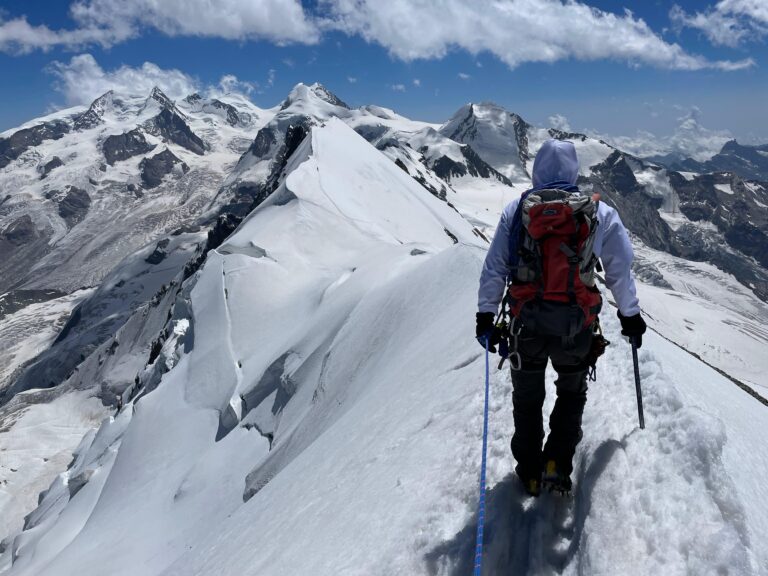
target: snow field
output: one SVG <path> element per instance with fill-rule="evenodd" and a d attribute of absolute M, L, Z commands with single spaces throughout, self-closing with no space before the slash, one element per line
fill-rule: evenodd
<path fill-rule="evenodd" d="M 698 408 L 686 405 L 656 356 L 656 349 L 674 352 L 674 346 L 650 333 L 640 354 L 647 429 L 639 430 L 630 350 L 619 334 L 619 327 L 609 308 L 602 318 L 606 335 L 613 343 L 598 365 L 598 381 L 591 383 L 584 418 L 584 437 L 575 457 L 573 500 L 546 494 L 537 500 L 526 496 L 512 472 L 513 462 L 508 444 L 512 434 L 511 385 L 507 369 L 493 375 L 490 410 L 489 477 L 484 564 L 484 574 L 548 574 L 762 574 L 757 558 L 764 557 L 766 550 L 755 541 L 755 522 L 749 523 L 744 504 L 754 495 L 741 489 L 726 470 L 722 456 L 727 439 L 726 429 L 720 419 Z M 476 491 L 469 501 L 470 516 L 461 529 L 427 556 L 428 574 L 455 575 L 471 572 L 474 547 Z M 548 369 L 547 396 L 544 409 L 545 425 L 555 401 L 554 372 Z M 707 384 L 718 386 L 720 376 L 707 368 L 696 367 Z M 483 421 L 475 419 L 475 444 Z M 739 390 L 731 384 L 731 389 L 717 391 L 724 396 Z M 474 372 L 481 375 L 482 363 L 474 362 Z M 740 438 L 730 443 L 758 442 Z M 476 404 L 483 402 L 478 386 Z"/>

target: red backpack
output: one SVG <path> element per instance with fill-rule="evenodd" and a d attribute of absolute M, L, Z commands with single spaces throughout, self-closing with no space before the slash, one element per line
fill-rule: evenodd
<path fill-rule="evenodd" d="M 508 289 L 509 304 L 512 314 L 535 333 L 571 338 L 594 323 L 602 306 L 602 298 L 595 284 L 595 269 L 599 262 L 593 251 L 597 224 L 597 200 L 558 189 L 546 189 L 531 193 L 522 200 L 522 219 L 521 236 L 518 243 L 518 265 L 514 267 Z"/>

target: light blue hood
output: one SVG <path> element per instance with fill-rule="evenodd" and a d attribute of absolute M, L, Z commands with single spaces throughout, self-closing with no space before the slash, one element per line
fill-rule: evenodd
<path fill-rule="evenodd" d="M 574 144 L 571 142 L 551 139 L 544 142 L 534 159 L 532 181 L 534 188 L 542 188 L 549 184 L 560 183 L 571 185 L 575 185 L 578 177 L 579 165 Z"/>

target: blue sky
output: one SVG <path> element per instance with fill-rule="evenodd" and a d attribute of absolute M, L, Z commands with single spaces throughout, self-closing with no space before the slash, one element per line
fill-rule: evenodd
<path fill-rule="evenodd" d="M 174 6 L 193 13 L 202 0 L 165 0 L 167 12 L 152 14 L 147 0 L 136 0 L 133 9 L 117 9 L 117 0 L 30 1 L 4 0 L 0 3 L 0 130 L 10 128 L 54 108 L 88 100 L 89 73 L 103 74 L 107 80 L 115 70 L 129 71 L 149 61 L 164 71 L 177 71 L 198 87 L 217 85 L 223 75 L 235 75 L 255 103 L 266 108 L 279 102 L 296 82 L 321 82 L 351 105 L 374 103 L 390 107 L 409 117 L 442 122 L 467 101 L 493 100 L 536 124 L 547 125 L 549 116 L 564 115 L 573 130 L 590 130 L 609 135 L 631 135 L 642 129 L 662 136 L 674 132 L 678 119 L 695 108 L 697 120 L 709 129 L 728 132 L 744 142 L 768 141 L 768 118 L 764 103 L 768 94 L 766 23 L 758 11 L 725 12 L 719 4 L 686 0 L 675 3 L 646 1 L 625 4 L 633 12 L 629 16 L 616 1 L 591 1 L 587 4 L 601 12 L 569 11 L 558 0 L 526 0 L 503 2 L 495 15 L 486 1 L 435 0 L 429 9 L 416 0 L 318 0 L 301 4 L 296 0 L 220 0 L 207 3 L 219 12 L 212 15 L 174 12 Z M 88 53 L 96 65 L 77 70 L 72 59 Z M 517 24 L 522 16 L 534 12 L 542 25 Z"/>

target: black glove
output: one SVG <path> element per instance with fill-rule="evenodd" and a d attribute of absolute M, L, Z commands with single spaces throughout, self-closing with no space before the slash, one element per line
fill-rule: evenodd
<path fill-rule="evenodd" d="M 494 322 L 495 316 L 492 312 L 478 312 L 476 315 L 476 338 L 484 349 L 486 345 L 486 338 L 488 341 L 488 351 L 496 353 L 496 345 L 501 342 L 501 331 L 496 327 Z"/>
<path fill-rule="evenodd" d="M 635 315 L 627 317 L 622 315 L 620 311 L 617 314 L 622 327 L 622 335 L 629 337 L 630 341 L 635 343 L 637 348 L 641 348 L 642 344 L 642 336 L 646 330 L 646 324 L 639 313 Z"/>

